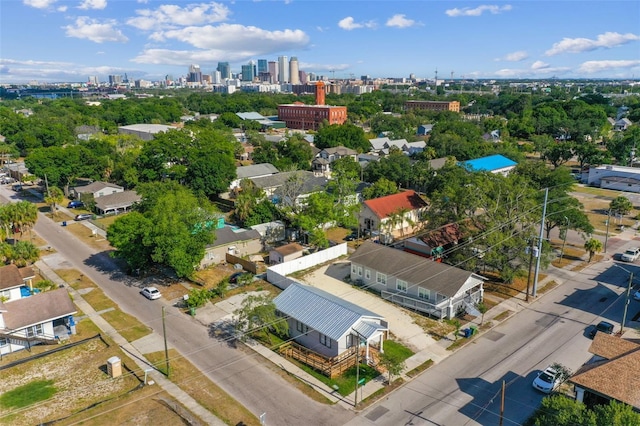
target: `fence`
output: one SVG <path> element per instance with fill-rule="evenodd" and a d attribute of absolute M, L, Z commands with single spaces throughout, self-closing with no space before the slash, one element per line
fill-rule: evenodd
<path fill-rule="evenodd" d="M 335 357 L 329 358 L 317 353 L 294 342 L 287 342 L 278 348 L 279 353 L 285 356 L 299 361 L 305 364 L 324 375 L 332 379 L 341 375 L 350 368 L 356 365 L 356 348 L 352 347 L 342 354 Z M 361 356 L 362 358 L 363 352 L 361 347 Z"/>
<path fill-rule="evenodd" d="M 287 278 L 287 275 L 319 265 L 347 254 L 347 244 L 343 243 L 324 250 L 283 263 L 271 266 L 267 270 L 267 281 L 282 289 L 285 289 L 292 283 L 297 281 Z"/>

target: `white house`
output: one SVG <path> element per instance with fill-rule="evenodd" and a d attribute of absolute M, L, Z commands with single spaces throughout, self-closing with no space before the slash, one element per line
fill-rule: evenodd
<path fill-rule="evenodd" d="M 116 193 L 124 192 L 124 187 L 114 184 L 107 182 L 100 181 L 96 181 L 84 186 L 78 186 L 71 189 L 72 194 L 77 198 L 79 198 L 84 194 L 91 194 L 94 199 L 100 197 Z"/>
<path fill-rule="evenodd" d="M 336 357 L 358 346 L 358 341 L 366 345 L 366 358 L 369 359 L 369 345 L 376 346 L 380 352 L 384 351 L 383 342 L 388 330 L 388 324 L 383 317 L 317 288 L 294 282 L 273 300 L 278 311 L 287 318 L 289 325 L 289 334 L 299 344 L 326 357 Z"/>
<path fill-rule="evenodd" d="M 236 179 L 231 182 L 230 186 L 230 190 L 240 187 L 240 182 L 244 179 L 251 179 L 269 176 L 280 172 L 276 167 L 269 163 L 264 163 L 262 164 L 256 164 L 245 166 L 240 166 L 236 168 Z"/>
<path fill-rule="evenodd" d="M 395 237 L 402 236 L 413 233 L 422 219 L 427 207 L 427 203 L 417 194 L 412 190 L 408 190 L 399 193 L 364 201 L 362 208 L 358 216 L 360 230 L 371 233 L 375 231 L 382 232 Z"/>
<path fill-rule="evenodd" d="M 29 267 L 18 269 L 16 265 L 12 264 L 0 268 L 0 353 L 5 354 L 25 349 L 37 344 L 56 344 L 71 334 L 75 334 L 75 322 L 73 316 L 77 311 L 66 289 L 58 289 L 42 293 L 34 292 L 31 287 L 34 276 L 33 270 Z"/>
<path fill-rule="evenodd" d="M 294 242 L 270 250 L 269 255 L 269 262 L 271 265 L 278 264 L 290 261 L 302 257 L 304 249 L 302 246 Z"/>
<path fill-rule="evenodd" d="M 463 311 L 477 314 L 475 306 L 483 297 L 483 284 L 485 279 L 477 274 L 390 247 L 366 241 L 350 256 L 351 266 L 351 280 L 369 289 L 378 291 L 383 299 L 435 317 L 439 319 L 451 319 Z"/>

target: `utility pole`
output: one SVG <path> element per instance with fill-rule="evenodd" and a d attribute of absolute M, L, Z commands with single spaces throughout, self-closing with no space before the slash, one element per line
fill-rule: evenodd
<path fill-rule="evenodd" d="M 503 379 L 502 384 L 501 400 L 500 417 L 499 426 L 503 426 L 504 415 L 505 403 L 505 382 Z"/>
<path fill-rule="evenodd" d="M 166 372 L 166 376 L 170 378 L 170 368 L 168 352 L 167 339 L 166 335 L 165 316 L 165 308 L 163 305 L 162 310 L 162 320 L 163 332 L 164 344 L 165 354 Z"/>
<path fill-rule="evenodd" d="M 609 233 L 609 229 L 611 213 L 611 209 L 609 209 L 607 218 L 606 223 L 606 231 L 604 247 L 604 253 L 608 252 L 607 251 L 607 245 Z"/>
<path fill-rule="evenodd" d="M 538 243 L 538 256 L 536 262 L 536 270 L 535 268 L 533 287 L 532 296 L 536 298 L 537 292 L 538 278 L 539 274 L 540 262 L 542 251 L 542 245 L 544 234 L 544 229 L 549 189 L 545 187 L 545 192 L 543 209 L 541 221 L 540 226 L 539 238 Z"/>
<path fill-rule="evenodd" d="M 630 272 L 628 285 L 626 293 L 625 304 L 622 322 L 621 325 L 621 334 L 623 334 L 627 315 L 628 308 L 630 300 L 630 295 L 632 287 L 633 276 L 634 276 L 633 272 Z"/>
<path fill-rule="evenodd" d="M 358 335 L 358 342 L 356 348 L 356 382 L 354 400 L 354 408 L 357 408 L 359 379 L 359 353 L 360 339 Z"/>
<path fill-rule="evenodd" d="M 564 218 L 566 221 L 566 227 L 564 235 L 562 249 L 561 248 L 560 262 L 559 267 L 562 267 L 562 260 L 565 247 L 566 243 L 567 235 L 569 227 L 569 220 L 566 215 Z"/>
<path fill-rule="evenodd" d="M 529 263 L 529 267 L 527 283 L 525 302 L 529 302 L 530 286 L 531 278 L 531 274 L 533 262 L 534 252 L 534 245 L 535 239 L 533 238 L 532 237 L 530 247 L 527 247 L 530 256 Z"/>

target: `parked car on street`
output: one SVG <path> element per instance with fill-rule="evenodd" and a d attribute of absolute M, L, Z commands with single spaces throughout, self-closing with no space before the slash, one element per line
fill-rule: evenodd
<path fill-rule="evenodd" d="M 640 290 L 639 290 L 635 292 L 633 296 L 633 299 L 636 300 L 640 301 Z"/>
<path fill-rule="evenodd" d="M 550 394 L 560 383 L 561 377 L 560 373 L 551 367 L 547 367 L 545 370 L 540 372 L 534 380 L 532 384 L 534 388 L 544 393 Z"/>
<path fill-rule="evenodd" d="M 78 221 L 86 220 L 91 219 L 93 215 L 91 214 L 79 214 L 75 216 L 75 220 Z"/>
<path fill-rule="evenodd" d="M 161 294 L 159 290 L 155 287 L 145 287 L 141 292 L 141 294 L 150 300 L 155 300 L 160 298 Z"/>
<path fill-rule="evenodd" d="M 84 207 L 84 203 L 82 201 L 78 200 L 73 200 L 68 203 L 67 208 L 80 208 Z"/>
<path fill-rule="evenodd" d="M 627 262 L 633 262 L 637 260 L 640 256 L 640 248 L 636 247 L 636 248 L 627 249 L 621 256 L 621 260 Z"/>
<path fill-rule="evenodd" d="M 596 325 L 591 331 L 589 335 L 589 336 L 592 340 L 595 336 L 597 332 L 601 332 L 609 334 L 613 334 L 614 326 L 614 325 L 606 321 L 602 321 Z"/>

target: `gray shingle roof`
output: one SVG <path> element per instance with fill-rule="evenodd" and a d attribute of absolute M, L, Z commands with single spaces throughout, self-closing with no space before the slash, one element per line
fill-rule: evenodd
<path fill-rule="evenodd" d="M 22 328 L 59 318 L 76 313 L 77 311 L 66 289 L 62 288 L 42 293 L 36 294 L 32 296 L 5 303 L 4 307 L 7 311 L 3 316 L 7 328 L 13 330 L 18 330 Z"/>
<path fill-rule="evenodd" d="M 254 239 L 260 240 L 261 238 L 260 234 L 258 231 L 251 229 L 250 230 L 244 229 L 239 229 L 235 230 L 229 226 L 224 226 L 223 228 L 217 229 L 215 231 L 216 240 L 208 247 L 215 247 L 241 241 L 246 241 Z"/>
<path fill-rule="evenodd" d="M 385 319 L 379 315 L 317 288 L 297 283 L 293 283 L 273 300 L 277 309 L 284 314 L 303 323 L 309 327 L 327 336 L 333 340 L 337 340 L 360 323 L 363 318 Z M 371 332 L 371 327 L 361 326 L 362 332 Z"/>
<path fill-rule="evenodd" d="M 78 193 L 94 193 L 100 190 L 105 188 L 109 188 L 124 189 L 123 187 L 118 185 L 107 182 L 100 181 L 96 181 L 84 186 L 79 186 L 74 188 L 74 191 Z"/>
<path fill-rule="evenodd" d="M 103 211 L 110 209 L 119 208 L 129 207 L 138 202 L 142 199 L 140 195 L 135 191 L 124 191 L 95 198 L 95 204 L 97 208 Z"/>
<path fill-rule="evenodd" d="M 455 296 L 468 280 L 473 277 L 479 280 L 482 278 L 470 272 L 406 252 L 371 242 L 366 240 L 349 259 L 354 263 L 405 281 L 411 285 L 416 285 L 449 297 Z"/>
<path fill-rule="evenodd" d="M 269 163 L 264 163 L 262 164 L 257 164 L 237 167 L 236 170 L 237 178 L 240 179 L 251 178 L 257 176 L 261 176 L 278 173 L 279 171 L 276 167 Z"/>
<path fill-rule="evenodd" d="M 325 187 L 328 181 L 326 177 L 316 177 L 312 172 L 306 171 L 294 171 L 290 172 L 283 172 L 272 175 L 251 179 L 257 187 L 262 189 L 269 188 L 276 188 L 281 186 L 296 174 L 300 174 L 304 180 L 304 183 L 302 189 L 302 194 L 304 194 L 321 190 Z"/>

